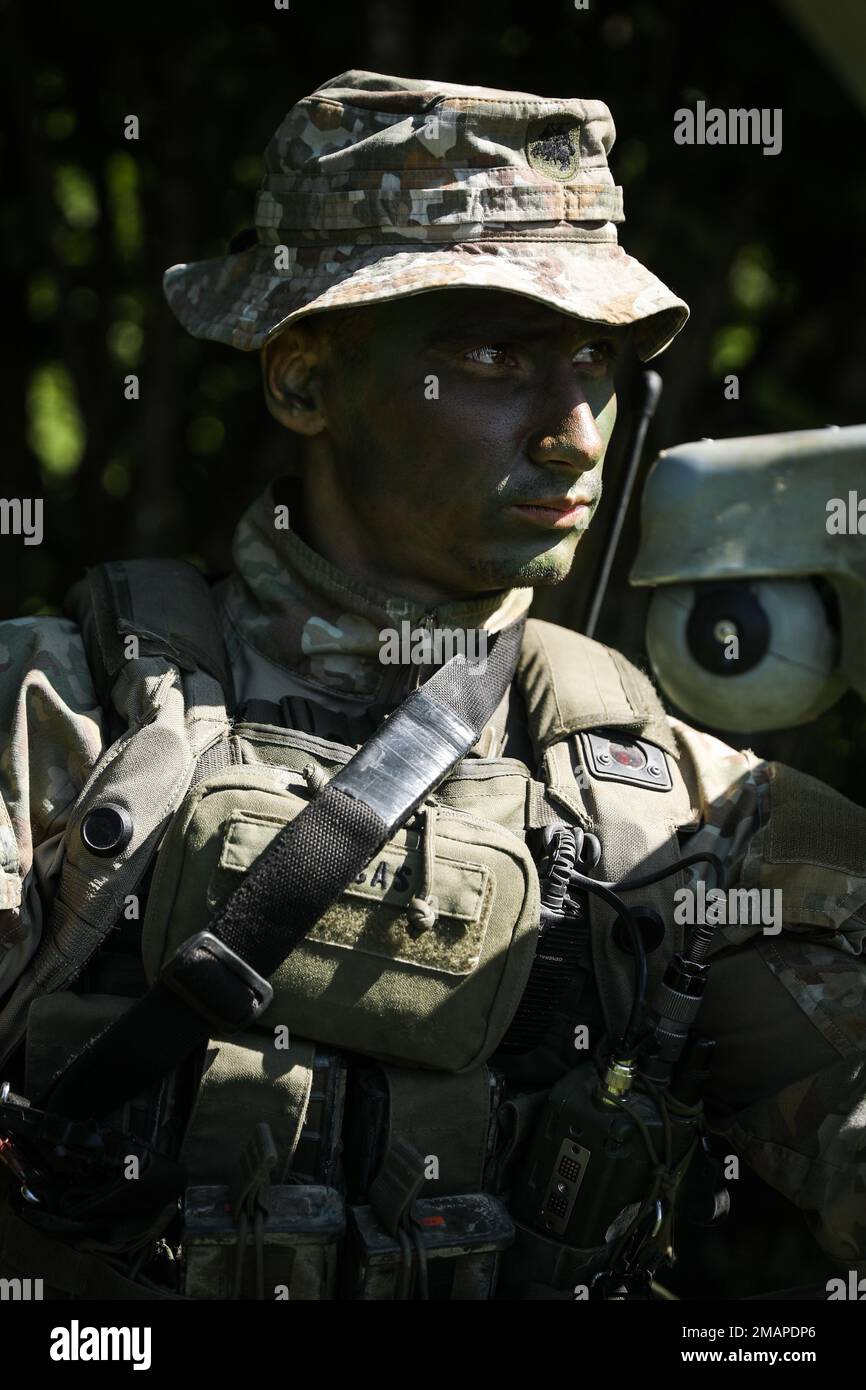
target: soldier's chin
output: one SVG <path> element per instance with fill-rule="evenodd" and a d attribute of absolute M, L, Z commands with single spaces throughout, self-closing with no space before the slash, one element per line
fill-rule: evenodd
<path fill-rule="evenodd" d="M 511 558 L 505 562 L 501 556 L 486 561 L 475 558 L 472 569 L 480 589 L 505 589 L 525 587 L 555 586 L 567 578 L 572 566 L 577 539 L 573 537 L 567 546 L 562 542 L 550 550 L 521 559 Z"/>
<path fill-rule="evenodd" d="M 509 587 L 551 587 L 563 582 L 570 572 L 573 559 L 573 550 L 567 558 L 559 561 L 548 555 L 537 557 L 526 565 L 510 582 Z"/>
<path fill-rule="evenodd" d="M 526 558 L 525 562 L 516 570 L 511 581 L 511 586 L 554 586 L 566 579 L 571 570 L 577 546 L 583 534 L 584 528 L 575 528 L 564 536 L 555 544 Z"/>

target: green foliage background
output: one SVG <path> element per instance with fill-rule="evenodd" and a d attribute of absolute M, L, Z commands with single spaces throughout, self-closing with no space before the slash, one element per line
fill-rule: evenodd
<path fill-rule="evenodd" d="M 256 358 L 186 337 L 161 297 L 161 272 L 175 262 L 222 254 L 231 235 L 250 223 L 263 146 L 287 107 L 325 78 L 352 67 L 606 100 L 619 130 L 611 163 L 625 193 L 624 243 L 691 303 L 692 321 L 660 365 L 666 386 L 644 458 L 682 441 L 864 421 L 862 248 L 866 242 L 866 183 L 862 173 L 863 117 L 822 62 L 769 0 L 592 0 L 584 12 L 570 0 L 462 0 L 459 5 L 382 0 L 353 5 L 297 0 L 278 10 L 272 0 L 157 1 L 149 5 L 2 6 L 7 116 L 3 126 L 2 258 L 9 282 L 2 434 L 4 496 L 44 496 L 47 538 L 36 548 L 7 537 L 2 545 L 2 612 L 13 615 L 54 612 L 84 564 L 123 555 L 182 554 L 214 573 L 229 567 L 232 525 L 253 494 L 287 462 L 290 442 L 263 410 Z M 863 801 L 865 712 L 850 695 L 811 729 L 752 740 L 760 752 L 792 761 Z M 682 147 L 673 142 L 673 112 L 702 98 L 719 107 L 782 107 L 783 153 L 767 158 L 755 147 Z M 611 507 L 625 430 L 618 426 L 602 512 L 567 585 L 539 597 L 537 613 L 579 627 Z M 625 579 L 639 538 L 633 508 L 598 635 L 640 661 L 646 594 L 629 590 Z M 741 1292 L 756 1261 L 767 1275 L 771 1252 L 747 1246 L 732 1267 L 731 1245 L 705 1243 L 700 1269 L 710 1291 Z M 773 1234 L 780 1284 L 810 1261 L 783 1221 Z M 725 401 L 721 381 L 728 371 L 740 375 L 740 400 Z M 124 376 L 140 375 L 141 400 L 124 399 Z M 140 139 L 123 139 L 128 115 L 139 117 Z M 628 381 L 620 419 L 627 425 Z"/>

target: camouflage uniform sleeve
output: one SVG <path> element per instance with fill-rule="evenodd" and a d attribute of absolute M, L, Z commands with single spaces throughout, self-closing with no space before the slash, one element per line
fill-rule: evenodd
<path fill-rule="evenodd" d="M 685 776 L 690 779 L 702 826 L 683 845 L 684 854 L 703 849 L 718 854 L 726 864 L 727 886 L 778 892 L 784 930 L 826 929 L 826 943 L 856 956 L 861 953 L 866 932 L 866 811 L 822 782 L 781 763 L 763 761 L 748 750 L 739 751 L 672 718 L 671 725 L 684 756 Z M 719 927 L 719 936 L 729 943 L 740 943 L 763 931 L 760 924 L 743 923 Z M 707 871 L 697 864 L 692 877 L 703 877 Z"/>
<path fill-rule="evenodd" d="M 102 717 L 77 626 L 64 618 L 32 618 L 0 622 L 0 995 L 4 994 L 21 974 L 39 943 L 44 917 L 50 907 L 60 865 L 61 838 L 69 813 L 103 748 Z"/>

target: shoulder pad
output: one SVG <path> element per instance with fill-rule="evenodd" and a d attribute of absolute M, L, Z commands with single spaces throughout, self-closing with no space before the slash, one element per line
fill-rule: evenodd
<path fill-rule="evenodd" d="M 679 750 L 661 701 L 648 677 L 616 651 L 570 629 L 538 619 L 528 619 L 516 675 L 525 700 L 532 736 L 540 751 L 571 734 L 594 728 L 629 729 L 677 758 Z"/>
<path fill-rule="evenodd" d="M 185 670 L 201 669 L 219 681 L 227 695 L 232 690 L 220 625 L 207 581 L 193 564 L 175 559 L 146 559 L 105 563 L 88 569 L 84 578 L 70 590 L 64 607 L 80 624 L 90 664 L 101 693 L 106 697 L 129 656 L 127 638 L 136 637 L 138 656 L 162 656 Z"/>

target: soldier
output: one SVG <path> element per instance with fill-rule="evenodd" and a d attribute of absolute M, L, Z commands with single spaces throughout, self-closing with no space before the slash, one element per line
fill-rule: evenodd
<path fill-rule="evenodd" d="M 159 1221 L 151 1195 L 146 1225 L 100 1228 L 101 1247 L 81 1252 L 82 1212 L 34 1226 L 18 1201 L 8 1200 L 0 1263 L 25 1275 L 48 1257 L 61 1295 L 160 1296 L 159 1244 L 186 1259 L 176 1228 L 178 1185 L 235 1184 L 254 1124 L 269 1123 L 277 1173 L 318 1192 L 347 1186 L 359 1250 L 362 1211 L 372 1210 L 396 1239 L 415 1184 L 391 1226 L 377 1177 L 401 1139 L 425 1159 L 426 1195 L 497 1194 L 508 1204 L 541 1102 L 573 1065 L 581 1028 L 596 1049 L 627 1031 L 637 949 L 613 930 L 617 914 L 589 894 L 589 934 L 548 999 L 526 993 L 538 937 L 538 881 L 526 848 L 550 826 L 568 826 L 596 878 L 612 884 L 652 869 L 658 881 L 622 895 L 643 911 L 650 994 L 686 935 L 677 907 L 702 876 L 683 856 L 716 855 L 731 889 L 781 892 L 781 917 L 722 918 L 715 930 L 699 1029 L 717 1043 L 705 1099 L 710 1127 L 804 1214 L 829 1255 L 851 1263 L 866 1256 L 866 1157 L 863 1152 L 865 812 L 813 779 L 731 748 L 666 715 L 648 680 L 617 653 L 550 623 L 524 622 L 535 587 L 563 581 L 600 498 L 602 465 L 617 413 L 613 374 L 624 351 L 653 359 L 684 326 L 688 307 L 616 243 L 623 203 L 606 164 L 615 129 L 604 104 L 348 71 L 291 108 L 267 149 L 254 242 L 219 260 L 173 267 L 164 278 L 169 304 L 190 333 L 261 354 L 267 409 L 302 441 L 301 476 L 278 479 L 239 522 L 232 575 L 204 597 L 189 570 L 102 566 L 70 595 L 69 618 L 16 620 L 0 628 L 2 728 L 9 731 L 0 763 L 0 1056 L 15 1091 L 54 1096 L 58 1113 L 89 1120 L 145 1094 L 125 1074 L 162 1085 L 155 1105 L 162 1146 L 184 1165 Z M 163 1043 L 118 1022 L 244 876 L 290 817 L 320 799 L 331 778 L 441 662 L 382 664 L 382 638 L 405 624 L 416 631 L 523 635 L 515 673 L 458 767 L 360 872 L 275 973 L 271 1022 L 292 1034 L 282 1056 L 266 1029 L 212 1030 L 195 1064 L 178 1055 L 174 1093 L 140 1058 Z M 560 1298 L 568 1284 L 544 1236 L 520 1221 L 500 1294 Z M 328 1090 L 334 1150 L 300 1161 L 311 1095 L 350 1058 L 350 1105 Z M 92 1108 L 62 1078 L 71 1058 L 108 1027 L 116 1071 L 92 1072 Z M 327 1260 L 301 1297 L 329 1297 L 346 1285 Z M 390 1116 L 376 1154 L 372 1147 L 375 1084 Z M 351 1296 L 375 1296 L 359 1255 Z M 491 1073 L 501 1087 L 491 1131 Z M 176 1289 L 201 1290 L 187 1271 Z"/>

